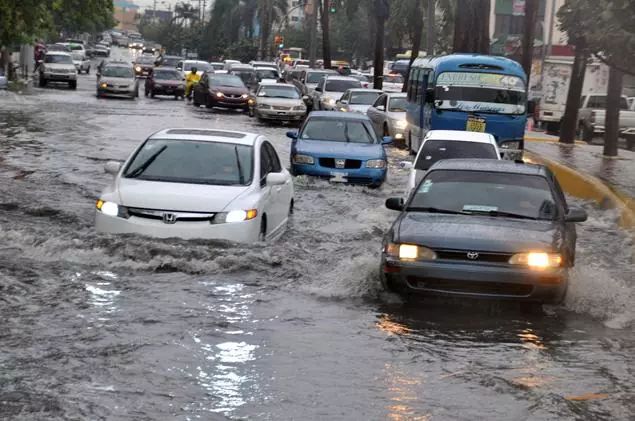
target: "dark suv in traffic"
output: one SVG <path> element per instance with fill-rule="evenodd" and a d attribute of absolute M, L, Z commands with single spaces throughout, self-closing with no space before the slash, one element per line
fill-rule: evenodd
<path fill-rule="evenodd" d="M 218 107 L 225 108 L 242 109 L 248 112 L 249 91 L 239 76 L 227 74 L 215 74 L 205 73 L 201 78 L 199 83 L 194 85 L 193 96 L 193 104 L 196 106 L 204 105 L 208 108 Z"/>

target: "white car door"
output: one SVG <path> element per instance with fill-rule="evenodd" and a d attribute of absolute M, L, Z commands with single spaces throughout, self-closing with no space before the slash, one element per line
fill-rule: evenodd
<path fill-rule="evenodd" d="M 292 186 L 291 177 L 287 170 L 283 169 L 278 156 L 272 145 L 265 139 L 260 146 L 260 164 L 261 206 L 262 212 L 267 214 L 267 236 L 279 234 L 287 220 L 292 194 Z M 267 185 L 266 178 L 269 173 L 282 173 L 286 174 L 287 182 L 282 185 Z"/>
<path fill-rule="evenodd" d="M 384 112 L 387 100 L 387 96 L 385 94 L 381 94 L 367 112 L 367 114 L 371 121 L 376 133 L 381 136 L 383 133 L 383 123 L 385 119 L 385 112 Z"/>

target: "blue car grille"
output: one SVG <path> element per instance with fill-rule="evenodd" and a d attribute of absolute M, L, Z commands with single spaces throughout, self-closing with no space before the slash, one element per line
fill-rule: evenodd
<path fill-rule="evenodd" d="M 319 161 L 320 166 L 328 168 L 347 169 L 357 169 L 361 168 L 362 161 L 360 160 L 348 159 L 344 160 L 344 166 L 337 166 L 335 158 L 320 158 Z M 339 158 L 337 161 L 340 161 Z"/>

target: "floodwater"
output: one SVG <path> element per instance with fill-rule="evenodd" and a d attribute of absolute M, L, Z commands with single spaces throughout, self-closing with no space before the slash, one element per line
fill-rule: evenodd
<path fill-rule="evenodd" d="M 591 218 L 579 227 L 578 258 L 564 306 L 544 308 L 544 314 L 526 314 L 517 309 L 490 303 L 406 302 L 380 291 L 378 275 L 381 237 L 396 215 L 382 206 L 387 197 L 402 194 L 407 174 L 395 166 L 406 154 L 390 148 L 391 171 L 388 182 L 380 191 L 352 186 L 335 186 L 306 178 L 296 178 L 296 207 L 289 231 L 273 244 L 251 246 L 96 234 L 92 227 L 95 199 L 111 179 L 102 169 L 108 159 L 123 159 L 149 134 L 165 127 L 197 127 L 248 130 L 266 134 L 288 165 L 287 127 L 259 125 L 242 113 L 194 108 L 181 101 L 140 98 L 134 101 L 99 99 L 94 96 L 95 76 L 82 74 L 78 90 L 36 87 L 30 95 L 0 94 L 0 419 L 14 421 L 49 420 L 635 420 L 635 294 L 632 240 L 616 226 L 617 214 L 583 203 Z"/>

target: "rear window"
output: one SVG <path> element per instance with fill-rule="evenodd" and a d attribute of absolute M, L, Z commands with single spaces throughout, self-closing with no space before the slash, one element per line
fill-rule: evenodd
<path fill-rule="evenodd" d="M 372 105 L 377 99 L 382 92 L 351 92 L 350 104 L 359 105 Z"/>
<path fill-rule="evenodd" d="M 423 145 L 416 163 L 415 164 L 415 169 L 425 171 L 429 169 L 432 165 L 438 161 L 446 159 L 471 158 L 492 159 L 500 159 L 500 158 L 492 144 L 472 142 L 448 140 L 428 140 Z"/>

